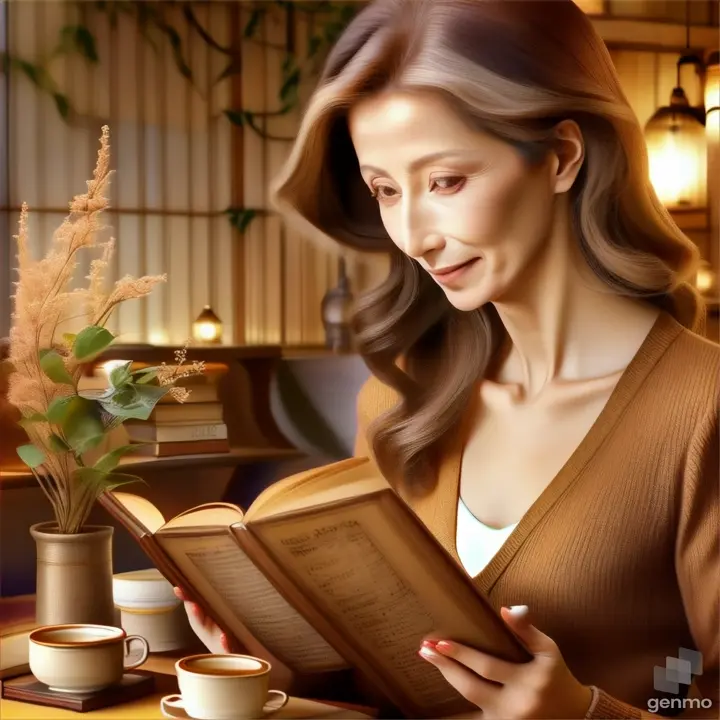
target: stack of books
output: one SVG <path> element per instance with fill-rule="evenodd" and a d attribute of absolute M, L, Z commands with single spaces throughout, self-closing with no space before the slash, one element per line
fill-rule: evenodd
<path fill-rule="evenodd" d="M 168 396 L 162 398 L 146 421 L 127 420 L 123 425 L 129 441 L 142 443 L 133 454 L 154 457 L 162 457 L 229 452 L 228 428 L 224 421 L 223 406 L 218 394 L 218 381 L 227 369 L 225 365 L 207 364 L 205 374 L 180 380 L 176 384 L 190 389 L 190 397 L 182 404 Z"/>

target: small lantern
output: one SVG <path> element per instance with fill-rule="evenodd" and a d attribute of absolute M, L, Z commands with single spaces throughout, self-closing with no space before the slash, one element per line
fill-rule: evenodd
<path fill-rule="evenodd" d="M 697 110 L 690 107 L 682 87 L 676 87 L 672 93 L 670 105 L 659 108 L 646 125 L 645 131 L 649 160 L 651 182 L 661 202 L 669 209 L 700 208 L 706 205 L 706 152 L 707 144 L 704 126 L 698 118 Z"/>
<path fill-rule="evenodd" d="M 222 342 L 222 324 L 219 318 L 213 311 L 209 305 L 205 305 L 202 311 L 193 324 L 193 337 L 196 342 L 202 344 L 218 344 Z"/>

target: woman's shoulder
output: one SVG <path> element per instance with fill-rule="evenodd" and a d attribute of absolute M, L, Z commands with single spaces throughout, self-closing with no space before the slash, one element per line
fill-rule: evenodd
<path fill-rule="evenodd" d="M 662 370 L 671 384 L 667 389 L 672 392 L 673 388 L 687 397 L 695 397 L 713 402 L 720 397 L 720 345 L 713 341 L 688 329 L 682 328 L 666 354 Z"/>
<path fill-rule="evenodd" d="M 361 387 L 357 397 L 357 407 L 358 415 L 367 421 L 371 421 L 391 409 L 400 399 L 398 393 L 392 388 L 382 382 L 375 375 L 371 375 Z"/>

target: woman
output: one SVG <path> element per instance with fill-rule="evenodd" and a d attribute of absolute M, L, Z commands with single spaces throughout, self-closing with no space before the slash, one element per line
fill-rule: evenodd
<path fill-rule="evenodd" d="M 718 474 L 719 348 L 693 332 L 702 324 L 703 307 L 691 284 L 699 254 L 663 209 L 650 187 L 642 131 L 619 85 L 609 54 L 587 18 L 570 0 L 517 2 L 468 0 L 380 0 L 361 12 L 334 48 L 317 91 L 309 104 L 291 156 L 274 189 L 277 208 L 309 236 L 364 250 L 386 250 L 392 259 L 389 277 L 361 300 L 355 322 L 359 347 L 374 376 L 360 394 L 357 453 L 369 455 L 535 654 L 533 662 L 518 667 L 448 641 L 418 649 L 454 687 L 481 709 L 483 718 L 634 718 L 650 713 L 718 717 L 718 600 L 720 580 Z M 692 678 L 702 697 L 684 698 Z"/>

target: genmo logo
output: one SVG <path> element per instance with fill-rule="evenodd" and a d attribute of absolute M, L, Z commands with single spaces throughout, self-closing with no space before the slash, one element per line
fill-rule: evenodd
<path fill-rule="evenodd" d="M 677 695 L 681 693 L 681 686 L 689 687 L 692 683 L 693 677 L 702 674 L 702 654 L 697 651 L 680 647 L 678 657 L 667 657 L 665 666 L 654 666 L 654 689 L 660 692 Z M 675 709 L 682 710 L 692 708 L 710 709 L 713 701 L 708 698 L 690 698 L 684 697 L 670 698 L 664 697 L 662 698 L 650 698 L 647 703 L 649 712 L 656 713 L 662 709 Z M 683 688 L 682 694 L 685 695 L 685 689 Z"/>

